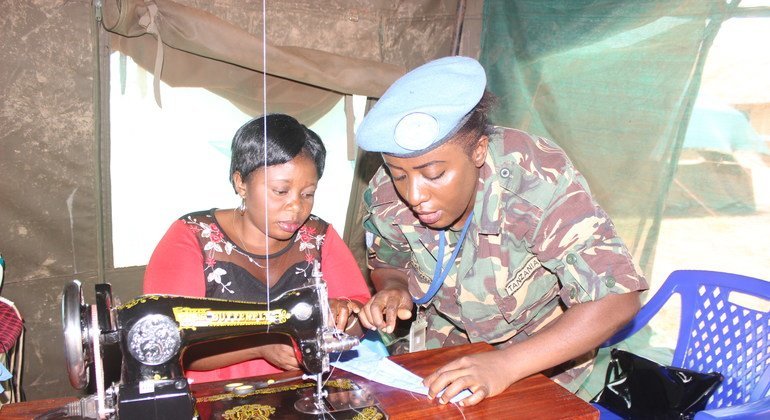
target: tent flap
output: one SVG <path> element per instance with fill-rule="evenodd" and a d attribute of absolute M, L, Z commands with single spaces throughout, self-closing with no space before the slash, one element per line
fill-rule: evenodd
<path fill-rule="evenodd" d="M 208 12 L 169 1 L 116 0 L 104 4 L 104 27 L 114 34 L 111 47 L 131 57 L 149 71 L 156 73 L 160 70 L 160 79 L 172 86 L 193 86 L 204 87 L 222 95 L 247 111 L 262 110 L 262 74 L 267 72 L 268 108 L 274 111 L 306 116 L 303 120 L 317 118 L 325 112 L 345 94 L 352 94 L 379 97 L 389 85 L 406 71 L 402 66 L 295 45 L 275 45 L 270 37 L 268 43 L 263 42 L 262 36 L 253 34 Z M 271 19 L 269 14 L 266 21 L 268 26 L 285 24 L 281 18 Z M 158 63 L 160 45 L 164 50 L 162 63 Z M 255 28 L 261 31 L 261 21 Z M 261 10 L 256 17 L 261 20 Z"/>

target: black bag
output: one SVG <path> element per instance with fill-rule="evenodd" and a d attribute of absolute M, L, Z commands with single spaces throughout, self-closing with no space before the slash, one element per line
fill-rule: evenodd
<path fill-rule="evenodd" d="M 702 373 L 680 368 L 661 365 L 655 362 L 628 352 L 613 348 L 611 352 L 611 359 L 608 367 L 604 388 L 591 402 L 598 404 L 626 419 L 690 419 L 699 411 L 704 409 L 709 398 L 724 378 L 719 372 Z"/>

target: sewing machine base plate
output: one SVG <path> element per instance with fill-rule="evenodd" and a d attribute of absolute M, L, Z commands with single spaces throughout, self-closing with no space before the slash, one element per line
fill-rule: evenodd
<path fill-rule="evenodd" d="M 338 412 L 350 410 L 356 411 L 377 405 L 376 399 L 367 391 L 363 389 L 356 389 L 354 390 L 330 392 L 328 396 L 324 398 L 320 407 L 317 406 L 314 392 L 305 392 L 305 397 L 299 400 L 295 403 L 295 407 L 299 412 L 311 414 L 316 414 L 333 413 L 335 418 Z"/>
<path fill-rule="evenodd" d="M 309 413 L 307 407 L 302 408 L 302 404 L 314 404 L 315 383 L 309 382 L 258 389 L 246 395 L 236 395 L 232 393 L 225 393 L 197 398 L 196 405 L 199 420 L 255 418 L 260 419 L 320 419 L 333 417 L 335 419 L 388 419 L 387 414 L 381 409 L 377 400 L 372 394 L 352 381 L 344 379 L 328 380 L 323 388 L 329 393 L 324 399 L 326 412 Z M 295 405 L 300 404 L 300 409 Z"/>

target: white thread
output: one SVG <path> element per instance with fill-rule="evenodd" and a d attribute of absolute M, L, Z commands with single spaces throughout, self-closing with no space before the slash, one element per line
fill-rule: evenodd
<path fill-rule="evenodd" d="M 353 321 L 345 328 L 345 331 L 348 331 L 356 325 L 358 319 L 357 317 L 353 317 Z"/>
<path fill-rule="evenodd" d="M 267 0 L 262 0 L 262 7 L 263 20 L 262 27 L 262 36 L 263 86 L 263 144 L 264 166 L 264 195 L 265 217 L 265 255 L 267 256 L 265 260 L 266 266 L 266 291 L 267 311 L 270 312 L 270 268 L 269 257 L 270 253 L 269 244 L 269 229 L 268 218 L 269 212 L 267 206 L 267 190 L 267 124 L 267 84 L 266 80 L 267 70 L 266 43 L 266 23 L 267 19 L 266 10 L 266 6 Z M 265 331 L 269 332 L 270 328 L 269 322 Z"/>
<path fill-rule="evenodd" d="M 459 403 L 456 403 L 452 402 L 451 404 L 455 406 L 458 410 L 464 419 L 466 419 L 466 418 L 463 412 L 462 408 L 463 407 L 457 404 Z"/>

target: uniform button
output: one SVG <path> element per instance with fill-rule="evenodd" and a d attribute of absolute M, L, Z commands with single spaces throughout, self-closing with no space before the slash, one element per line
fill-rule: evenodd
<path fill-rule="evenodd" d="M 573 254 L 568 254 L 566 258 L 566 262 L 571 265 L 576 263 L 575 262 L 577 261 L 577 257 Z"/>
<path fill-rule="evenodd" d="M 508 178 L 510 175 L 510 170 L 506 168 L 502 168 L 500 171 L 500 176 L 504 178 Z"/>
<path fill-rule="evenodd" d="M 604 281 L 606 286 L 609 288 L 613 288 L 616 283 L 616 282 L 615 278 L 611 276 L 607 276 Z"/>
<path fill-rule="evenodd" d="M 571 288 L 569 294 L 571 299 L 574 299 L 576 297 L 577 293 L 576 289 L 575 288 Z"/>

